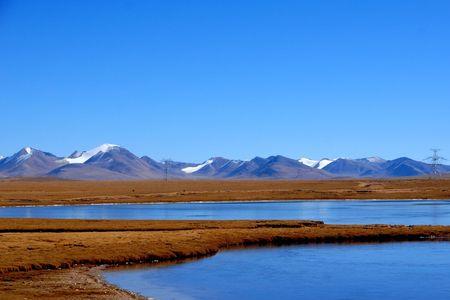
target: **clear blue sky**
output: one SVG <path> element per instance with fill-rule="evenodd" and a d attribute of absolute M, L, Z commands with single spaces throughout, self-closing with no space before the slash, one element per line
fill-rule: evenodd
<path fill-rule="evenodd" d="M 90 1 L 0 0 L 0 154 L 9 155 L 27 144 L 63 156 L 76 149 L 84 150 L 106 142 L 119 144 L 140 155 L 146 154 L 158 159 L 165 157 L 185 161 L 200 161 L 215 155 L 241 159 L 279 154 L 295 157 L 361 157 L 375 155 L 390 158 L 407 155 L 420 160 L 428 156 L 430 147 L 440 147 L 444 156 L 450 155 L 450 1 L 333 1 L 167 1 Z"/>

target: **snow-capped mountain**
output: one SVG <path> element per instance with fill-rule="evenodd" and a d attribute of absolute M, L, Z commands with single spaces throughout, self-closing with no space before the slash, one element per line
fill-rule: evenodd
<path fill-rule="evenodd" d="M 195 173 L 199 171 L 205 167 L 212 164 L 214 161 L 213 159 L 209 159 L 203 163 L 198 165 L 186 167 L 181 169 L 183 173 L 190 174 Z"/>
<path fill-rule="evenodd" d="M 314 168 L 318 163 L 320 161 L 316 160 L 313 160 L 308 158 L 302 157 L 304 158 L 300 158 L 298 161 L 303 164 L 307 166 L 312 167 Z"/>
<path fill-rule="evenodd" d="M 106 151 L 101 151 L 96 154 L 89 159 L 84 164 L 98 167 L 106 169 L 123 174 L 137 178 L 159 178 L 160 176 L 159 172 L 151 169 L 147 163 L 147 162 L 141 159 L 126 149 L 118 146 L 106 148 Z"/>
<path fill-rule="evenodd" d="M 345 178 L 384 178 L 418 176 L 424 176 L 432 174 L 432 167 L 428 164 L 405 157 L 393 160 L 387 160 L 377 157 L 371 157 L 356 159 L 349 159 L 345 158 L 316 160 L 305 158 L 295 160 L 280 155 L 267 157 L 256 157 L 250 160 L 234 160 L 221 157 L 213 157 L 201 163 L 177 162 L 170 161 L 160 162 L 146 156 L 139 157 L 122 147 L 114 144 L 104 144 L 93 149 L 85 151 L 76 151 L 66 157 L 58 157 L 50 153 L 41 151 L 31 147 L 26 147 L 8 157 L 0 158 L 0 177 L 52 177 L 68 179 L 91 180 L 124 180 L 147 179 L 160 179 L 165 177 L 185 179 L 310 179 Z M 438 169 L 440 173 L 450 173 L 450 166 L 440 165 Z"/>
<path fill-rule="evenodd" d="M 327 173 L 304 165 L 295 160 L 281 156 L 273 156 L 266 158 L 256 157 L 250 161 L 232 160 L 220 157 L 211 158 L 200 164 L 182 169 L 182 171 L 195 177 L 214 178 L 234 178 L 238 179 L 253 178 L 271 178 L 275 179 L 290 178 L 325 178 L 329 177 Z"/>
<path fill-rule="evenodd" d="M 26 177 L 43 176 L 60 165 L 59 160 L 61 159 L 50 153 L 44 152 L 30 147 L 26 147 L 9 157 L 5 158 L 0 161 L 0 174 L 7 177 Z"/>
<path fill-rule="evenodd" d="M 77 179 L 91 179 L 95 173 L 95 177 L 114 179 L 152 179 L 161 178 L 161 169 L 155 168 L 145 160 L 138 157 L 126 149 L 117 145 L 109 144 L 104 144 L 91 150 L 82 152 L 75 152 L 69 157 L 64 159 L 66 164 L 54 170 L 48 175 L 66 178 Z"/>
<path fill-rule="evenodd" d="M 302 159 L 297 160 L 304 165 L 314 168 L 318 169 L 322 169 L 326 167 L 328 165 L 336 160 L 337 159 L 332 159 L 324 158 L 320 160 L 315 160 L 307 158 L 300 158 Z"/>
<path fill-rule="evenodd" d="M 213 157 L 204 162 L 200 164 L 184 167 L 186 168 L 181 169 L 185 174 L 198 177 L 218 177 L 223 178 L 228 177 L 228 175 L 245 162 L 240 160 L 232 160 L 221 157 Z"/>
<path fill-rule="evenodd" d="M 335 161 L 336 161 L 336 159 L 332 159 L 324 158 L 325 159 L 321 159 L 318 163 L 316 167 L 318 169 L 323 169 Z"/>
<path fill-rule="evenodd" d="M 76 151 L 66 158 L 63 159 L 69 164 L 81 163 L 81 164 L 86 162 L 87 161 L 91 158 L 99 153 L 105 153 L 115 148 L 116 148 L 120 147 L 118 145 L 110 144 L 104 144 L 97 147 L 95 148 L 90 150 L 81 152 L 77 151 Z"/>
<path fill-rule="evenodd" d="M 366 177 L 379 178 L 402 177 L 415 176 L 424 176 L 432 173 L 431 167 L 429 164 L 407 158 L 402 158 L 389 161 L 379 157 L 374 156 L 365 158 L 353 159 L 344 158 L 315 160 L 306 158 L 302 158 L 299 160 L 302 164 L 311 166 L 311 167 L 322 170 L 337 177 L 341 177 L 362 178 Z M 447 166 L 440 166 L 439 169 L 441 173 L 446 173 L 450 172 Z"/>
<path fill-rule="evenodd" d="M 297 160 L 292 159 L 280 155 L 272 156 L 265 158 L 257 157 L 243 164 L 227 177 L 233 178 L 278 179 L 324 179 L 332 177 L 331 175 L 324 171 L 307 166 L 301 163 Z"/>

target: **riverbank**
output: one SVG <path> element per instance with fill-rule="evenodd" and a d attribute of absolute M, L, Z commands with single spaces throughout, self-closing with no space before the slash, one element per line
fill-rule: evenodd
<path fill-rule="evenodd" d="M 86 299 L 96 299 L 107 300 L 111 299 L 122 300 L 128 300 L 135 299 L 140 300 L 145 298 L 128 291 L 122 290 L 105 282 L 101 273 L 102 268 L 98 267 L 77 267 L 77 268 L 58 270 L 39 270 L 24 272 L 18 272 L 3 274 L 0 275 L 0 299 L 67 299 L 71 300 Z"/>
<path fill-rule="evenodd" d="M 0 206 L 53 205 L 71 205 L 117 203 L 179 202 L 214 201 L 299 200 L 362 199 L 450 199 L 450 178 L 440 179 L 353 180 L 291 181 L 263 181 L 259 180 L 247 181 L 208 181 L 204 180 L 144 181 L 68 181 L 43 179 L 11 180 L 0 180 Z"/>
<path fill-rule="evenodd" d="M 0 299 L 27 298 L 42 298 L 53 294 L 57 298 L 131 299 L 135 296 L 105 284 L 98 275 L 92 275 L 90 268 L 103 265 L 126 265 L 132 263 L 154 263 L 189 258 L 198 258 L 214 254 L 222 249 L 255 245 L 280 245 L 314 243 L 341 243 L 433 240 L 450 238 L 450 226 L 329 225 L 312 221 L 112 221 L 78 220 L 10 219 L 0 219 L 0 252 L 2 256 L 0 263 Z"/>

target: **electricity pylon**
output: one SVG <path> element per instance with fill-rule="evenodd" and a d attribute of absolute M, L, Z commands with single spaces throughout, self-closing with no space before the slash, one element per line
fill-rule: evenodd
<path fill-rule="evenodd" d="M 164 168 L 165 180 L 166 181 L 168 181 L 169 177 L 169 173 L 171 165 L 171 159 L 163 159 Z"/>
<path fill-rule="evenodd" d="M 432 156 L 429 157 L 424 160 L 429 161 L 432 168 L 432 172 L 434 176 L 438 176 L 440 175 L 439 170 L 439 165 L 440 165 L 442 160 L 446 160 L 445 158 L 439 155 L 440 149 L 431 149 L 432 153 L 433 152 Z"/>

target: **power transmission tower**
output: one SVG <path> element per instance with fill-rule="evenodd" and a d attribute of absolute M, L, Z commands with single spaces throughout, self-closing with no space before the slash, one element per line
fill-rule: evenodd
<path fill-rule="evenodd" d="M 439 170 L 439 165 L 440 165 L 442 160 L 446 160 L 445 158 L 439 155 L 440 149 L 431 149 L 432 153 L 433 152 L 432 156 L 429 157 L 424 160 L 429 161 L 432 168 L 432 172 L 434 176 L 438 176 L 440 175 Z"/>
<path fill-rule="evenodd" d="M 165 180 L 167 182 L 169 178 L 169 173 L 171 165 L 171 159 L 163 159 L 164 168 Z"/>

